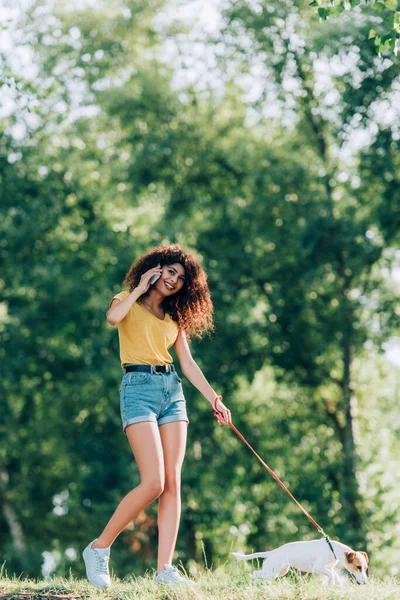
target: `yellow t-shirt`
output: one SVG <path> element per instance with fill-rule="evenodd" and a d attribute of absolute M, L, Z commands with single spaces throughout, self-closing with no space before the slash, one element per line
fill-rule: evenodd
<path fill-rule="evenodd" d="M 164 320 L 158 318 L 142 305 L 135 302 L 130 309 L 125 317 L 118 324 L 118 330 L 119 338 L 121 366 L 128 363 L 139 364 L 159 364 L 163 365 L 174 361 L 168 350 L 176 341 L 179 331 L 178 325 L 166 312 Z M 123 300 L 130 294 L 126 290 L 115 295 L 113 299 Z"/>

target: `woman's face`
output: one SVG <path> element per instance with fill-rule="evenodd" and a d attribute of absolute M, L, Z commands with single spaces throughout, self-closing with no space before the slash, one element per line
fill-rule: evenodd
<path fill-rule="evenodd" d="M 156 283 L 155 287 L 166 296 L 172 295 L 180 291 L 184 284 L 185 278 L 185 270 L 183 266 L 179 263 L 175 263 L 170 265 L 163 265 L 162 270 L 161 276 Z"/>

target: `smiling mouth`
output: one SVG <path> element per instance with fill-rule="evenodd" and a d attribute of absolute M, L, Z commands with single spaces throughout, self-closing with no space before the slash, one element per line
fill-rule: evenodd
<path fill-rule="evenodd" d="M 169 290 L 173 290 L 174 288 L 175 287 L 171 286 L 165 282 L 164 283 L 165 287 Z"/>

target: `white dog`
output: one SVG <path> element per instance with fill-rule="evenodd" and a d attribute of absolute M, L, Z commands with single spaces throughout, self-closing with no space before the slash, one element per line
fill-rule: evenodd
<path fill-rule="evenodd" d="M 325 538 L 309 541 L 299 541 L 286 544 L 272 551 L 262 552 L 245 555 L 238 553 L 231 553 L 240 560 L 249 560 L 255 558 L 266 558 L 260 571 L 253 571 L 252 578 L 253 583 L 256 579 L 272 580 L 277 577 L 285 575 L 291 566 L 302 571 L 327 575 L 331 584 L 340 584 L 341 580 L 335 568 L 338 562 L 342 564 L 355 578 L 358 583 L 367 583 L 368 556 L 366 552 L 354 551 L 349 547 L 339 542 L 330 540 L 337 559 L 336 560 Z"/>

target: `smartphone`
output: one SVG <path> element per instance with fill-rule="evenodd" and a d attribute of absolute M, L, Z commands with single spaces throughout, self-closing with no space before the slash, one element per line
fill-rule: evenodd
<path fill-rule="evenodd" d="M 150 280 L 150 285 L 154 284 L 159 278 L 160 278 L 161 274 L 156 274 L 152 276 Z M 159 264 L 156 266 L 160 268 L 162 266 Z"/>
<path fill-rule="evenodd" d="M 153 276 L 152 276 L 150 280 L 150 284 L 152 285 L 153 284 L 160 278 L 161 274 L 157 274 Z"/>

